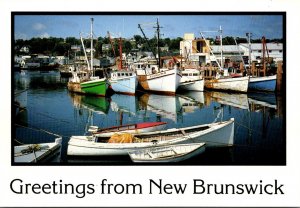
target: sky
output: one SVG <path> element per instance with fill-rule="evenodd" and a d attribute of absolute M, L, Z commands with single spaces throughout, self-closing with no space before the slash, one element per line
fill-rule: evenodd
<path fill-rule="evenodd" d="M 141 15 L 137 14 L 123 15 L 118 14 L 104 15 L 87 14 L 83 15 L 50 15 L 46 13 L 41 15 L 35 15 L 31 14 L 21 15 L 16 14 L 14 17 L 14 31 L 15 39 L 30 39 L 34 37 L 48 38 L 49 37 L 59 37 L 63 38 L 70 37 L 80 38 L 80 33 L 87 37 L 90 30 L 90 18 L 94 17 L 94 35 L 98 37 L 107 35 L 108 30 L 113 37 L 131 38 L 135 35 L 143 35 L 137 25 L 141 24 L 148 38 L 153 38 L 155 30 L 153 27 L 158 17 L 161 28 L 162 38 L 170 38 L 183 37 L 184 33 L 194 33 L 196 37 L 201 37 L 199 32 L 204 32 L 205 37 L 214 37 L 218 35 L 218 31 L 221 25 L 223 32 L 223 37 L 228 36 L 239 37 L 241 38 L 246 37 L 246 32 L 252 32 L 252 39 L 259 39 L 263 36 L 270 39 L 283 37 L 283 20 L 282 15 L 264 13 L 260 15 L 256 14 L 250 15 L 228 15 L 231 14 L 221 15 L 216 14 L 206 15 L 200 13 L 196 15 L 182 14 L 178 13 L 178 15 L 159 14 L 157 15 Z"/>

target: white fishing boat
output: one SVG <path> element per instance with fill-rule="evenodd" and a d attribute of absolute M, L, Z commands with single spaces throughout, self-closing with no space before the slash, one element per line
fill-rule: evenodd
<path fill-rule="evenodd" d="M 157 45 L 157 54 L 152 49 L 153 57 L 157 57 L 156 64 L 151 64 L 137 65 L 141 67 L 136 69 L 138 81 L 144 90 L 149 91 L 160 94 L 174 95 L 179 85 L 180 80 L 182 75 L 180 71 L 176 65 L 169 68 L 161 67 L 160 49 L 158 44 Z M 155 28 L 157 28 L 156 32 L 157 34 L 157 42 L 159 42 L 160 25 L 157 18 L 157 23 Z M 139 23 L 139 27 L 144 36 L 145 40 L 147 40 L 148 45 L 150 45 L 140 24 Z"/>
<path fill-rule="evenodd" d="M 205 143 L 193 143 L 189 144 L 183 144 L 169 145 L 160 147 L 148 148 L 142 150 L 138 150 L 129 152 L 128 153 L 132 161 L 136 163 L 161 163 L 180 162 L 189 159 L 198 155 L 204 152 L 205 150 Z"/>
<path fill-rule="evenodd" d="M 186 69 L 182 71 L 182 75 L 178 89 L 181 90 L 202 91 L 204 91 L 204 80 L 201 75 L 199 70 L 195 69 Z"/>
<path fill-rule="evenodd" d="M 67 154 L 71 156 L 101 156 L 124 155 L 128 155 L 128 152 L 136 150 L 140 150 L 151 147 L 158 147 L 168 145 L 179 144 L 196 143 L 205 142 L 209 146 L 232 146 L 234 143 L 234 120 L 232 117 L 230 120 L 216 123 L 205 124 L 201 125 L 182 128 L 173 128 L 166 130 L 138 134 L 134 135 L 130 134 L 117 134 L 110 138 L 100 137 L 100 135 L 96 136 L 73 136 L 69 139 Z"/>
<path fill-rule="evenodd" d="M 223 90 L 228 91 L 241 92 L 246 93 L 248 89 L 249 80 L 249 76 L 245 76 L 247 77 L 238 77 L 234 78 L 228 77 L 220 78 L 216 78 L 209 80 L 205 80 L 205 88 L 213 90 Z"/>
<path fill-rule="evenodd" d="M 153 66 L 151 70 L 138 69 L 136 70 L 139 83 L 143 88 L 144 90 L 153 92 L 161 94 L 174 95 L 179 85 L 181 77 L 181 74 L 177 67 L 173 68 L 174 69 L 162 68 L 158 68 Z"/>
<path fill-rule="evenodd" d="M 88 131 L 95 135 L 95 136 L 104 137 L 110 137 L 117 133 L 124 133 L 137 134 L 155 131 L 159 131 L 164 129 L 165 128 L 167 123 L 165 122 L 142 122 L 144 123 L 130 124 L 118 126 L 115 126 L 107 128 L 100 128 L 97 126 L 90 126 Z"/>
<path fill-rule="evenodd" d="M 55 142 L 50 143 L 30 144 L 26 144 L 18 146 L 14 146 L 14 162 L 17 163 L 33 163 L 50 162 L 48 161 L 55 162 L 59 162 L 60 160 L 61 148 L 62 138 L 55 138 Z"/>
<path fill-rule="evenodd" d="M 112 89 L 117 93 L 132 95 L 135 95 L 136 90 L 138 82 L 136 76 L 135 72 L 131 71 L 119 70 L 121 71 L 115 71 L 111 72 L 111 76 L 110 81 L 109 79 Z"/>

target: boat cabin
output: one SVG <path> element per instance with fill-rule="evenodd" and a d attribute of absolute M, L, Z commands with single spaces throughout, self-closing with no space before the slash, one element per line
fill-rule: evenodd
<path fill-rule="evenodd" d="M 132 71 L 113 71 L 115 72 L 111 72 L 110 77 L 111 75 L 111 79 L 116 79 L 120 78 L 129 77 L 135 76 L 135 73 Z"/>

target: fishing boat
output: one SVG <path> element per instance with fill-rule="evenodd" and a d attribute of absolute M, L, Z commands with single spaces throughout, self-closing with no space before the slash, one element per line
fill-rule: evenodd
<path fill-rule="evenodd" d="M 115 71 L 111 72 L 110 84 L 114 92 L 124 94 L 131 95 L 135 95 L 136 90 L 138 83 L 135 72 L 131 71 L 119 70 L 121 71 Z"/>
<path fill-rule="evenodd" d="M 118 133 L 126 133 L 137 134 L 149 132 L 154 131 L 159 131 L 165 128 L 167 123 L 165 122 L 143 122 L 145 123 L 130 124 L 118 126 L 115 126 L 107 128 L 102 128 L 102 129 L 97 126 L 90 126 L 88 131 L 97 136 L 101 135 L 101 137 L 111 137 L 113 134 Z"/>
<path fill-rule="evenodd" d="M 230 70 L 223 67 L 223 53 L 221 49 L 221 63 L 220 64 L 217 60 L 216 62 L 218 66 L 219 70 L 219 72 L 217 72 L 216 76 L 210 79 L 205 80 L 204 84 L 206 89 L 215 90 L 219 90 L 235 92 L 239 92 L 246 93 L 248 89 L 249 81 L 249 76 L 241 77 L 235 75 L 237 74 L 233 71 L 231 71 L 231 75 L 233 72 L 234 76 L 233 78 L 229 73 Z M 205 41 L 207 45 L 209 45 L 207 41 L 202 33 L 200 33 L 202 37 Z M 209 46 L 210 53 L 214 56 L 215 56 L 213 52 Z M 222 29 L 220 25 L 220 31 L 222 35 Z M 222 40 L 222 36 L 220 34 L 220 39 Z M 222 49 L 222 41 L 221 42 L 221 47 Z"/>
<path fill-rule="evenodd" d="M 60 160 L 61 148 L 62 138 L 55 138 L 55 142 L 49 143 L 31 144 L 27 144 L 18 146 L 14 146 L 14 162 L 17 163 L 35 163 L 50 162 L 48 161 L 55 162 L 59 162 Z"/>
<path fill-rule="evenodd" d="M 152 147 L 160 147 L 168 145 L 181 144 L 205 142 L 208 146 L 232 146 L 234 143 L 234 118 L 229 119 L 231 120 L 220 122 L 200 125 L 182 128 L 173 128 L 165 130 L 145 133 L 137 134 L 115 134 L 110 138 L 100 137 L 101 134 L 96 136 L 73 136 L 69 139 L 67 154 L 70 156 L 107 156 L 128 155 L 128 152 L 136 150 L 141 150 Z"/>
<path fill-rule="evenodd" d="M 236 92 L 240 92 L 245 93 L 248 91 L 249 77 L 250 76 L 245 76 L 247 77 L 234 77 L 236 78 L 226 77 L 214 78 L 209 80 L 205 80 L 205 88 L 212 90 L 220 90 Z"/>
<path fill-rule="evenodd" d="M 199 70 L 195 69 L 184 69 L 186 70 L 182 71 L 182 75 L 178 89 L 181 90 L 185 90 L 200 91 L 204 91 L 204 80 L 201 75 Z"/>
<path fill-rule="evenodd" d="M 136 69 L 138 81 L 144 90 L 153 92 L 161 94 L 174 95 L 179 85 L 181 77 L 181 73 L 180 72 L 176 66 L 172 69 L 155 67 L 153 66 L 151 70 L 141 69 Z"/>
<path fill-rule="evenodd" d="M 153 92 L 154 93 L 171 95 L 175 95 L 175 93 L 179 85 L 180 80 L 182 75 L 180 71 L 177 67 L 177 65 L 174 65 L 174 67 L 167 68 L 161 67 L 160 53 L 160 49 L 157 43 L 157 55 L 158 55 L 157 64 L 146 64 L 141 66 L 143 67 L 136 69 L 136 70 L 138 81 L 144 90 Z M 157 39 L 159 40 L 160 27 L 157 19 Z M 145 39 L 148 40 L 144 33 L 140 24 L 139 23 L 139 28 L 140 28 L 143 34 Z M 154 51 L 152 51 L 152 52 L 155 58 L 156 56 L 156 55 Z M 150 45 L 151 44 L 147 41 L 148 45 Z"/>
<path fill-rule="evenodd" d="M 85 48 L 83 41 L 83 39 L 81 36 L 81 41 L 83 48 L 88 68 L 88 72 L 81 76 L 79 76 L 79 72 L 76 71 L 76 70 L 72 72 L 72 77 L 69 81 L 67 86 L 69 91 L 74 92 L 93 95 L 100 96 L 105 96 L 109 84 L 106 78 L 99 78 L 98 76 L 94 76 L 95 73 L 93 65 L 93 18 L 91 18 L 91 32 L 90 36 L 91 40 L 91 59 L 90 61 L 88 60 Z"/>
<path fill-rule="evenodd" d="M 249 86 L 249 90 L 266 91 L 274 92 L 276 88 L 276 85 L 277 75 L 272 75 L 272 76 L 254 77 L 250 77 Z"/>
<path fill-rule="evenodd" d="M 205 151 L 205 143 L 192 143 L 190 144 L 185 144 L 169 145 L 160 147 L 148 148 L 142 150 L 138 150 L 129 152 L 128 153 L 132 161 L 136 163 L 163 163 L 180 162 L 189 159 L 202 153 Z"/>

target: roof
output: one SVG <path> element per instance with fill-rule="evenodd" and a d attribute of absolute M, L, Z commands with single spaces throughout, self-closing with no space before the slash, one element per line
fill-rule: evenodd
<path fill-rule="evenodd" d="M 238 46 L 234 45 L 224 45 L 222 46 L 223 48 L 223 52 L 234 52 L 239 53 L 239 50 L 241 53 L 242 49 Z M 212 52 L 219 52 L 221 51 L 221 47 L 220 45 L 213 45 L 211 46 Z"/>
<path fill-rule="evenodd" d="M 270 50 L 282 50 L 283 48 L 283 44 L 281 43 L 267 43 L 266 46 L 267 44 L 267 49 Z M 254 50 L 262 50 L 262 43 L 251 43 L 251 49 Z M 240 46 L 248 48 L 248 44 L 240 44 Z"/>

